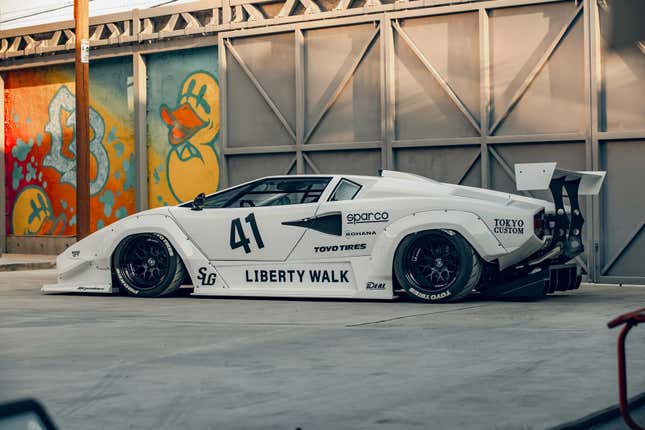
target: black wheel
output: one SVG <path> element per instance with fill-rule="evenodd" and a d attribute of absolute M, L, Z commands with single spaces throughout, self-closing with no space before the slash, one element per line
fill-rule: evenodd
<path fill-rule="evenodd" d="M 409 296 L 418 301 L 427 302 L 448 302 L 458 300 L 468 295 L 478 283 L 481 273 L 481 262 L 479 257 L 465 239 L 455 232 L 446 230 L 431 230 L 410 235 L 405 238 L 398 247 L 394 260 L 394 267 L 395 275 L 399 283 Z"/>
<path fill-rule="evenodd" d="M 113 268 L 118 282 L 128 294 L 140 297 L 156 297 L 168 295 L 180 287 L 186 273 L 183 263 L 169 242 L 164 236 L 154 233 L 145 233 L 127 237 L 118 245 L 113 255 Z"/>

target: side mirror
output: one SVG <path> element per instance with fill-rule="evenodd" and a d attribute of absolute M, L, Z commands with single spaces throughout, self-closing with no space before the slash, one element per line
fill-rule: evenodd
<path fill-rule="evenodd" d="M 0 429 L 7 430 L 30 430 L 34 429 L 51 430 L 57 430 L 56 426 L 42 405 L 37 401 L 33 399 L 28 399 L 10 403 L 0 404 Z"/>
<path fill-rule="evenodd" d="M 191 210 L 197 211 L 201 211 L 202 210 L 205 203 L 205 194 L 202 192 L 197 195 L 194 199 L 192 203 Z"/>

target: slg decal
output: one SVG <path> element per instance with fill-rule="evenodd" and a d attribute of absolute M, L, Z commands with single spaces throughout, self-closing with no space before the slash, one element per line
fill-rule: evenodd
<path fill-rule="evenodd" d="M 200 267 L 198 271 L 199 274 L 198 274 L 197 278 L 202 286 L 210 286 L 214 285 L 217 279 L 217 273 L 211 272 L 213 273 L 208 273 L 208 268 L 206 267 Z"/>

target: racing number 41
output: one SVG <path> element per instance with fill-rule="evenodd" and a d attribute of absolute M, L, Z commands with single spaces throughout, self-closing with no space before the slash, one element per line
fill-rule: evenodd
<path fill-rule="evenodd" d="M 246 235 L 243 228 L 240 217 L 232 220 L 230 234 L 230 247 L 232 250 L 243 247 L 246 254 L 251 253 L 250 240 Z M 258 248 L 260 249 L 264 247 L 263 241 L 257 225 L 254 213 L 251 213 L 244 218 L 245 222 L 250 225 L 253 236 Z"/>

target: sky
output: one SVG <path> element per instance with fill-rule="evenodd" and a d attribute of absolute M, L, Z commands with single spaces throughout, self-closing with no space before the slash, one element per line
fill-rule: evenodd
<path fill-rule="evenodd" d="M 73 0 L 0 0 L 0 30 L 4 30 L 73 19 Z M 169 4 L 187 3 L 194 0 L 89 0 L 90 16 L 95 16 L 125 11 L 136 8 L 141 9 Z"/>

